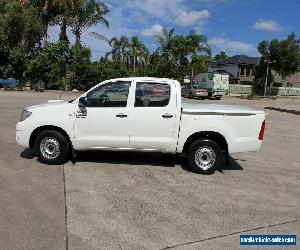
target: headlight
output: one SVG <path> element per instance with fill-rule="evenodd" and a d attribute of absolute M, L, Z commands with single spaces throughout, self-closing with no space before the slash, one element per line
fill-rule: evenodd
<path fill-rule="evenodd" d="M 25 110 L 24 109 L 21 115 L 20 122 L 21 122 L 28 118 L 32 113 L 32 112 Z"/>

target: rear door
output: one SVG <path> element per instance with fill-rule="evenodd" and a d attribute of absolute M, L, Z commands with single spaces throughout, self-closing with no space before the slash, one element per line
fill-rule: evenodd
<path fill-rule="evenodd" d="M 173 150 L 174 145 L 176 145 L 175 124 L 176 126 L 176 95 L 175 88 L 170 86 L 171 82 L 149 81 L 138 81 L 133 83 L 135 87 L 135 96 L 133 106 L 131 109 L 130 122 L 130 130 L 129 134 L 130 146 L 132 148 L 138 149 L 159 150 L 157 151 Z"/>

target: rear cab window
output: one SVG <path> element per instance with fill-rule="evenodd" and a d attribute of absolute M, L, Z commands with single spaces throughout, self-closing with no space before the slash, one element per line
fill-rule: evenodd
<path fill-rule="evenodd" d="M 171 89 L 169 84 L 164 83 L 152 82 L 137 82 L 136 84 L 135 99 L 134 107 L 164 107 L 168 105 L 170 100 Z"/>

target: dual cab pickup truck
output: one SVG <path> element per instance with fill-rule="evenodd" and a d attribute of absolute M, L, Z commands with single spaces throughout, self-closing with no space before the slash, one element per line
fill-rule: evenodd
<path fill-rule="evenodd" d="M 219 168 L 223 158 L 222 154 L 228 155 L 234 153 L 258 150 L 262 143 L 265 126 L 265 112 L 239 106 L 207 104 L 182 104 L 180 83 L 176 80 L 155 78 L 134 78 L 111 79 L 97 85 L 75 100 L 71 101 L 50 101 L 44 104 L 29 107 L 23 110 L 20 121 L 16 126 L 16 139 L 19 145 L 36 149 L 39 160 L 46 164 L 62 164 L 70 157 L 72 152 L 91 150 L 116 150 L 155 151 L 182 154 L 186 155 L 190 167 L 194 172 L 206 174 L 214 173 Z"/>

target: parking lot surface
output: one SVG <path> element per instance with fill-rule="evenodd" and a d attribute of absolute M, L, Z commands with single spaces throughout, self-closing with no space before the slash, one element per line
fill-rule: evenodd
<path fill-rule="evenodd" d="M 210 176 L 199 175 L 189 171 L 183 159 L 178 156 L 154 153 L 98 152 L 80 153 L 76 162 L 69 162 L 62 166 L 49 166 L 38 163 L 33 152 L 17 145 L 15 141 L 15 124 L 19 119 L 22 109 L 28 105 L 37 104 L 52 99 L 71 99 L 77 94 L 66 92 L 8 92 L 0 91 L 0 189 L 0 249 L 169 249 L 239 249 L 239 237 L 240 233 L 251 234 L 296 234 L 300 237 L 300 115 L 267 108 L 267 128 L 263 146 L 261 151 L 232 155 L 229 166 L 223 166 L 221 170 Z M 300 99 L 294 98 L 271 100 L 250 100 L 228 97 L 220 101 L 183 100 L 184 102 L 240 104 L 262 109 L 269 107 L 300 111 Z M 288 249 L 279 247 L 275 249 Z"/>

